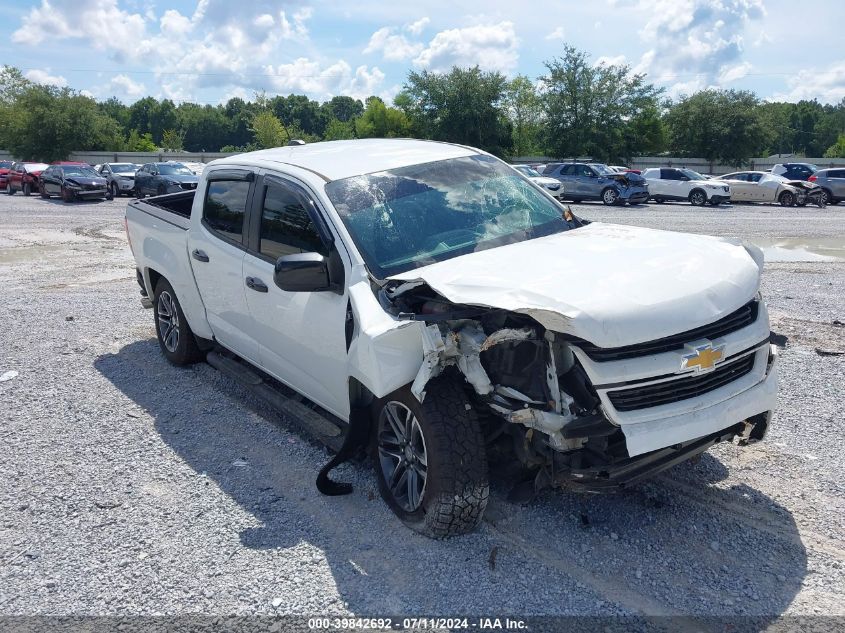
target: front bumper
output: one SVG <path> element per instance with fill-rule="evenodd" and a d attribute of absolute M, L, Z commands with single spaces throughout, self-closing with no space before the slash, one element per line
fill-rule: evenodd
<path fill-rule="evenodd" d="M 750 370 L 726 384 L 691 397 L 679 397 L 657 405 L 647 401 L 641 406 L 618 410 L 613 403 L 621 393 L 640 388 L 646 393 L 650 387 L 661 385 L 682 394 L 687 388 L 686 378 L 694 379 L 696 374 L 681 370 L 685 349 L 619 360 L 596 361 L 575 345 L 573 351 L 595 389 L 605 416 L 622 431 L 626 439 L 627 454 L 631 457 L 710 435 L 752 416 L 775 408 L 777 389 L 777 354 L 768 341 L 770 335 L 768 312 L 764 302 L 760 300 L 755 321 L 744 328 L 713 339 L 712 345 L 723 349 L 723 360 L 717 363 L 713 372 L 737 359 L 753 356 L 753 365 Z"/>
<path fill-rule="evenodd" d="M 98 189 L 96 190 L 74 190 L 76 197 L 81 198 L 87 198 L 104 197 L 108 194 L 106 189 Z"/>
<path fill-rule="evenodd" d="M 695 407 L 690 411 L 657 419 L 621 425 L 625 436 L 628 454 L 634 456 L 652 451 L 659 447 L 670 446 L 715 433 L 764 412 L 774 411 L 777 399 L 778 368 L 776 347 L 767 345 L 758 356 L 757 363 L 764 359 L 765 373 L 762 379 L 754 385 L 734 395 L 729 395 L 731 391 L 742 387 L 743 378 L 697 398 L 681 401 L 685 405 Z"/>
<path fill-rule="evenodd" d="M 623 190 L 620 194 L 620 199 L 631 204 L 638 204 L 646 202 L 650 196 L 648 190 L 640 189 L 636 189 L 632 190 Z"/>
<path fill-rule="evenodd" d="M 654 476 L 665 470 L 701 454 L 717 443 L 731 440 L 736 437 L 740 438 L 740 443 L 747 443 L 750 439 L 759 440 L 765 435 L 771 420 L 772 412 L 766 411 L 737 424 L 702 437 L 614 463 L 585 469 L 574 469 L 567 472 L 561 472 L 553 483 L 571 490 L 596 493 L 613 492 Z"/>

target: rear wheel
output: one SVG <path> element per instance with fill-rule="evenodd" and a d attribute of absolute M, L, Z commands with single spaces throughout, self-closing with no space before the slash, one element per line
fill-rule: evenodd
<path fill-rule="evenodd" d="M 608 187 L 603 191 L 601 196 L 602 202 L 606 205 L 613 205 L 618 204 L 619 200 L 619 195 L 617 191 L 612 187 Z"/>
<path fill-rule="evenodd" d="M 202 360 L 203 355 L 189 326 L 171 284 L 166 279 L 161 278 L 156 285 L 153 303 L 156 333 L 161 350 L 168 361 L 177 366 L 182 366 L 194 363 Z"/>
<path fill-rule="evenodd" d="M 485 446 L 477 418 L 460 384 L 448 377 L 441 377 L 428 383 L 424 400 L 421 404 L 406 386 L 373 403 L 373 430 L 369 449 L 374 463 L 381 495 L 394 513 L 410 528 L 430 538 L 445 538 L 470 532 L 479 524 L 487 504 L 489 487 Z"/>
<path fill-rule="evenodd" d="M 665 201 L 665 199 L 661 198 L 653 198 L 653 201 L 659 204 L 663 204 Z"/>
<path fill-rule="evenodd" d="M 46 191 L 44 183 L 40 183 L 39 188 L 39 194 L 41 197 L 46 199 L 50 197 L 48 193 Z"/>
<path fill-rule="evenodd" d="M 7 183 L 5 191 L 7 195 L 14 195 L 15 192 L 10 183 Z"/>
<path fill-rule="evenodd" d="M 779 199 L 779 203 L 783 206 L 793 206 L 795 202 L 795 197 L 793 193 L 789 191 L 785 191 L 780 194 Z"/>
<path fill-rule="evenodd" d="M 705 192 L 697 189 L 692 191 L 689 196 L 690 203 L 696 206 L 703 206 L 707 203 L 707 198 Z"/>

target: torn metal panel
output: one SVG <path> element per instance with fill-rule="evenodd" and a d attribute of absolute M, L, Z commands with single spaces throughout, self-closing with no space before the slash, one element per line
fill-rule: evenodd
<path fill-rule="evenodd" d="M 424 358 L 422 341 L 425 323 L 410 321 L 398 321 L 386 313 L 379 304 L 368 282 L 362 281 L 349 287 L 349 296 L 355 327 L 348 354 L 349 375 L 355 378 L 377 397 L 382 397 L 414 380 L 419 371 Z"/>

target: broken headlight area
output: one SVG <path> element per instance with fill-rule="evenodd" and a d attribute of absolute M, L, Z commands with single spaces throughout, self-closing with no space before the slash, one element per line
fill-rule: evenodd
<path fill-rule="evenodd" d="M 606 465 L 627 458 L 624 435 L 602 412 L 599 399 L 564 335 L 547 330 L 528 315 L 482 307 L 451 304 L 421 281 L 386 286 L 380 290 L 380 300 L 397 318 L 423 322 L 423 361 L 410 390 L 422 402 L 428 381 L 447 371 L 459 371 L 469 386 L 471 395 L 482 420 L 489 445 L 512 450 L 524 466 L 539 469 L 538 481 L 565 486 L 567 471 Z"/>

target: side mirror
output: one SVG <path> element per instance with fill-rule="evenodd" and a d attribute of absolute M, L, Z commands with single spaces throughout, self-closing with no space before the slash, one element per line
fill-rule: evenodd
<path fill-rule="evenodd" d="M 276 262 L 274 272 L 274 282 L 281 289 L 288 292 L 310 292 L 331 291 L 339 294 L 343 294 L 343 265 L 335 249 L 333 247 L 328 258 L 316 252 L 311 252 L 282 256 Z"/>

